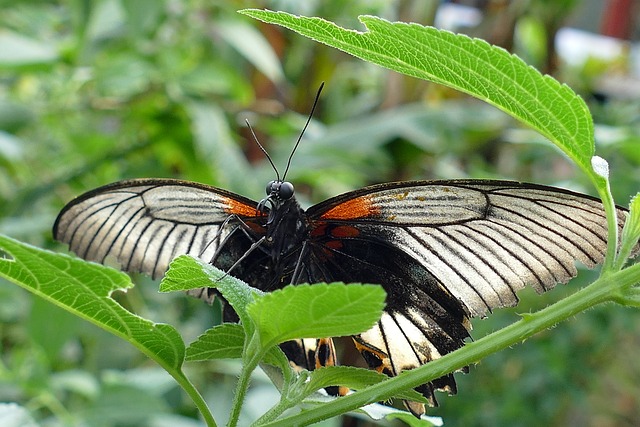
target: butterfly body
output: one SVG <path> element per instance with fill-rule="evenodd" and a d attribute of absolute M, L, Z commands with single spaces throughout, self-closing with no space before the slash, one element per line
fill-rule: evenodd
<path fill-rule="evenodd" d="M 380 284 L 387 293 L 386 307 L 380 322 L 353 339 L 369 367 L 390 376 L 414 368 L 463 346 L 470 329 L 469 317 L 482 316 L 496 308 L 516 305 L 517 291 L 529 285 L 541 293 L 576 276 L 576 261 L 591 268 L 603 260 L 607 245 L 607 220 L 600 200 L 558 188 L 507 181 L 471 180 L 398 182 L 370 186 L 331 198 L 304 211 L 297 201 L 291 184 L 277 180 L 267 184 L 267 197 L 258 203 L 230 192 L 200 184 L 174 180 L 142 179 L 111 184 L 84 194 L 67 205 L 59 215 L 54 226 L 54 236 L 83 258 L 102 263 L 108 256 L 116 259 L 125 271 L 140 271 L 158 278 L 177 254 L 192 254 L 267 292 L 291 284 L 341 281 Z M 312 341 L 290 342 L 282 346 L 291 361 L 311 370 L 319 364 Z M 454 377 L 450 374 L 418 388 L 435 405 L 434 388 L 456 393 Z M 617 208 L 618 222 L 621 228 L 627 211 Z M 423 408 L 409 405 L 418 414 Z M 214 294 L 203 292 L 206 300 Z M 232 312 L 224 317 L 234 321 Z"/>

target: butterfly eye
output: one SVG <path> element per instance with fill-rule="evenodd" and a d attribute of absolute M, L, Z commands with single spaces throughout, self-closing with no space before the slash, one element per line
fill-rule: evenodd
<path fill-rule="evenodd" d="M 278 189 L 278 197 L 282 200 L 287 200 L 294 196 L 294 185 L 289 182 L 284 181 L 280 183 L 280 185 Z"/>
<path fill-rule="evenodd" d="M 272 192 L 277 191 L 277 181 L 273 180 L 269 182 L 266 187 L 266 194 L 271 196 Z"/>

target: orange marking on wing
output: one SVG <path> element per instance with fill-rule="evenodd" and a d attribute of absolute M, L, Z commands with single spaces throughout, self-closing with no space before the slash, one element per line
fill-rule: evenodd
<path fill-rule="evenodd" d="M 334 250 L 338 250 L 342 249 L 343 245 L 343 244 L 341 241 L 337 240 L 330 240 L 332 241 L 328 241 L 324 244 L 325 246 L 326 247 Z M 332 255 L 331 252 L 327 252 L 327 255 Z"/>
<path fill-rule="evenodd" d="M 345 225 L 342 225 L 334 227 L 330 230 L 331 237 L 341 238 L 357 237 L 361 232 L 356 228 L 351 226 Z"/>
<path fill-rule="evenodd" d="M 317 340 L 316 350 L 315 355 L 315 370 L 325 366 L 336 366 L 337 364 L 335 348 L 332 338 L 322 338 Z"/>
<path fill-rule="evenodd" d="M 230 198 L 227 198 L 226 201 L 227 207 L 224 211 L 229 214 L 234 214 L 238 216 L 245 217 L 254 217 L 265 216 L 259 212 L 256 207 L 240 202 Z"/>
<path fill-rule="evenodd" d="M 323 219 L 339 219 L 346 220 L 351 219 L 373 217 L 380 214 L 380 208 L 375 206 L 370 198 L 362 196 L 341 203 L 325 212 L 321 217 Z"/>
<path fill-rule="evenodd" d="M 326 234 L 327 225 L 328 224 L 323 222 L 321 223 L 316 223 L 317 225 L 310 231 L 310 235 L 313 237 L 318 237 L 322 236 Z"/>
<path fill-rule="evenodd" d="M 328 366 L 337 366 L 338 364 L 334 343 L 332 338 L 322 338 L 317 340 L 317 343 L 315 357 L 315 369 L 317 369 Z M 331 395 L 340 396 L 344 396 L 348 394 L 349 388 L 342 386 L 331 386 L 324 389 Z"/>
<path fill-rule="evenodd" d="M 392 372 L 390 360 L 387 354 L 379 349 L 376 348 L 363 341 L 358 336 L 353 336 L 352 338 L 356 348 L 361 354 L 370 368 L 377 371 L 377 372 L 392 376 Z"/>

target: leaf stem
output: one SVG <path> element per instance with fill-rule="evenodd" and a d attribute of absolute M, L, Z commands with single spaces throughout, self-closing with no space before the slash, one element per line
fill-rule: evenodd
<path fill-rule="evenodd" d="M 467 345 L 460 349 L 428 364 L 347 396 L 298 414 L 266 424 L 272 426 L 306 425 L 339 415 L 377 401 L 389 399 L 400 391 L 418 386 L 441 376 L 477 362 L 488 355 L 517 344 L 537 333 L 602 302 L 615 300 L 620 291 L 640 281 L 640 264 L 636 264 L 623 270 L 609 274 L 598 279 L 590 285 L 548 307 L 532 314 L 526 314 L 517 322 Z"/>
<path fill-rule="evenodd" d="M 205 422 L 208 427 L 217 427 L 215 420 L 205 400 L 189 379 L 184 374 L 181 370 L 176 372 L 168 371 L 189 396 L 197 407 Z"/>
<path fill-rule="evenodd" d="M 301 401 L 303 399 L 293 402 L 286 398 L 283 393 L 281 397 L 280 401 L 261 416 L 251 425 L 257 426 L 261 426 L 273 421 L 285 411 Z"/>
<path fill-rule="evenodd" d="M 258 334 L 254 332 L 248 339 L 243 352 L 242 362 L 242 366 L 238 381 L 230 415 L 228 423 L 228 427 L 235 427 L 239 420 L 241 409 L 247 393 L 252 373 L 264 357 L 266 352 L 263 347 L 259 344 L 260 340 Z"/>
<path fill-rule="evenodd" d="M 592 173 L 588 173 L 597 190 L 602 201 L 606 216 L 608 230 L 607 249 L 601 270 L 601 275 L 606 275 L 613 271 L 617 271 L 621 268 L 616 261 L 616 254 L 619 240 L 618 231 L 618 223 L 616 207 L 611 193 L 608 179 L 605 179 Z"/>

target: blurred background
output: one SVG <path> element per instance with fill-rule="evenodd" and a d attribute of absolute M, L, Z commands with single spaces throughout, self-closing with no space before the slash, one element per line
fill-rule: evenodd
<path fill-rule="evenodd" d="M 124 178 L 171 177 L 213 184 L 259 200 L 274 173 L 250 137 L 244 122 L 247 118 L 281 171 L 309 112 L 320 82 L 327 82 L 318 107 L 287 176 L 296 186 L 298 198 L 307 206 L 334 195 L 372 183 L 413 179 L 498 178 L 537 182 L 593 193 L 587 180 L 551 144 L 492 107 L 451 90 L 374 66 L 275 26 L 265 25 L 235 13 L 242 8 L 263 8 L 325 18 L 345 27 L 364 30 L 356 16 L 369 13 L 390 20 L 417 22 L 479 37 L 515 53 L 533 66 L 568 84 L 588 102 L 596 123 L 597 154 L 610 161 L 613 197 L 623 206 L 640 188 L 640 0 L 388 1 L 274 1 L 138 0 L 0 1 L 0 233 L 58 252 L 67 249 L 51 240 L 51 227 L 59 210 L 74 197 L 90 189 Z M 440 407 L 429 411 L 450 426 L 640 426 L 640 316 L 637 311 L 609 305 L 593 309 L 512 349 L 486 358 L 467 375 L 458 374 L 459 396 L 439 395 Z M 41 426 L 197 426 L 197 412 L 171 378 L 129 345 L 0 280 L 0 402 L 19 402 Z M 129 309 L 145 317 L 177 326 L 188 342 L 219 320 L 219 311 L 182 295 L 160 295 L 150 278 L 135 277 L 139 287 L 117 298 Z M 238 367 L 229 362 L 190 365 L 187 370 L 222 422 L 228 412 Z M 499 310 L 487 319 L 473 321 L 475 338 L 518 320 L 517 314 L 543 307 L 590 282 L 594 273 L 586 272 L 577 280 L 540 297 L 526 290 L 517 309 Z M 251 420 L 278 397 L 272 385 L 257 375 L 244 416 Z M 368 425 L 366 420 L 347 418 L 324 423 L 328 426 Z"/>

